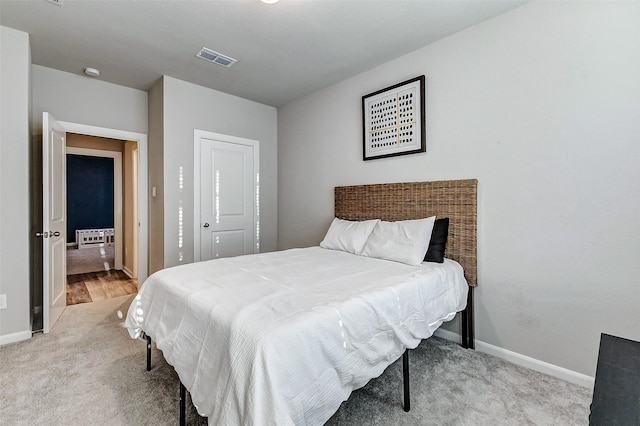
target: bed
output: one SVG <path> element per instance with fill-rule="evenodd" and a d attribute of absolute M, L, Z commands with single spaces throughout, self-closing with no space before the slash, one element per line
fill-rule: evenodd
<path fill-rule="evenodd" d="M 472 289 L 476 284 L 476 180 L 465 180 L 335 187 L 335 217 L 345 221 L 406 221 L 432 216 L 449 217 L 449 237 L 443 263 L 424 262 L 412 265 L 320 247 L 296 249 L 202 262 L 165 269 L 154 274 L 144 283 L 130 307 L 125 324 L 133 338 L 144 334 L 153 340 L 180 377 L 182 404 L 186 388 L 199 413 L 208 418 L 209 424 L 324 424 L 351 393 L 382 373 L 386 367 L 402 356 L 408 370 L 407 349 L 414 348 L 459 311 L 463 312 L 463 345 L 473 347 Z M 405 397 L 409 394 L 405 379 Z"/>

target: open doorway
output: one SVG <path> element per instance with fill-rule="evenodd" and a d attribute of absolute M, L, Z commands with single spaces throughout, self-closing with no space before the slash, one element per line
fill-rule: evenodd
<path fill-rule="evenodd" d="M 62 189 L 66 184 L 65 167 L 66 134 L 71 133 L 116 139 L 121 141 L 129 141 L 137 143 L 137 151 L 134 151 L 135 167 L 133 180 L 137 189 L 137 210 L 134 214 L 132 228 L 137 229 L 133 233 L 138 249 L 137 257 L 132 253 L 137 270 L 137 279 L 141 284 L 147 278 L 148 270 L 148 143 L 146 134 L 69 122 L 57 121 L 46 112 L 43 112 L 43 134 L 33 136 L 31 159 L 32 164 L 31 187 L 31 250 L 30 257 L 31 271 L 31 294 L 32 332 L 49 332 L 66 305 L 66 261 L 64 244 L 56 244 L 66 240 L 66 226 L 56 231 L 55 238 L 47 238 L 43 236 L 52 233 L 57 223 L 52 224 L 51 214 L 50 210 L 57 212 L 66 210 L 55 206 L 66 205 L 66 191 Z M 62 248 L 52 257 L 52 242 Z M 64 234 L 64 238 L 60 238 L 60 234 Z"/>
<path fill-rule="evenodd" d="M 137 292 L 138 265 L 137 206 L 137 157 L 138 146 L 137 142 L 67 132 L 66 144 L 67 148 L 67 240 L 67 284 L 66 291 L 67 305 L 85 303 L 127 295 Z"/>

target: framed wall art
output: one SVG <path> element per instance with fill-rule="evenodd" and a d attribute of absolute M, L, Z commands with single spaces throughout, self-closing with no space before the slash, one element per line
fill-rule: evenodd
<path fill-rule="evenodd" d="M 363 117 L 363 160 L 367 160 L 422 152 L 426 152 L 426 139 L 425 76 L 423 75 L 369 94 L 362 97 Z"/>

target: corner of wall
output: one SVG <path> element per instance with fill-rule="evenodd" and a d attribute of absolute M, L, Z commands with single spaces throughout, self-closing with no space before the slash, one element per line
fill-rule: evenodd
<path fill-rule="evenodd" d="M 0 218 L 0 294 L 4 295 L 7 306 L 0 311 L 0 345 L 30 338 L 31 334 L 29 244 L 30 227 L 29 218 L 29 174 L 30 118 L 29 114 L 30 98 L 30 56 L 29 35 L 24 32 L 0 26 L 0 90 L 2 94 L 0 101 L 0 131 L 2 143 L 0 147 Z"/>
<path fill-rule="evenodd" d="M 148 152 L 149 188 L 150 193 L 149 204 L 149 274 L 164 268 L 164 198 L 163 194 L 164 184 L 164 77 L 161 77 L 152 87 L 149 91 L 148 100 L 148 142 L 149 148 Z"/>

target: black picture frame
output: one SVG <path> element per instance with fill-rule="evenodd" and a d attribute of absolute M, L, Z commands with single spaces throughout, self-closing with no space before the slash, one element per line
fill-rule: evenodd
<path fill-rule="evenodd" d="M 362 97 L 363 123 L 363 160 L 369 160 L 417 153 L 426 152 L 426 106 L 425 93 L 426 79 L 425 75 L 416 77 L 366 95 Z"/>

